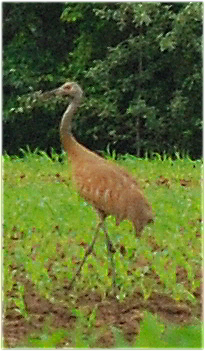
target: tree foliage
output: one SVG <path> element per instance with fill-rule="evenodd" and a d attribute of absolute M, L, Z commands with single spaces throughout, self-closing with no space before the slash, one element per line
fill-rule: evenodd
<path fill-rule="evenodd" d="M 194 158 L 201 157 L 202 139 L 202 12 L 202 2 L 178 3 L 131 3 L 3 3 L 4 89 L 4 150 L 11 154 L 28 145 L 32 148 L 38 147 L 47 151 L 52 147 L 60 150 L 58 131 L 58 122 L 67 102 L 52 101 L 44 104 L 31 96 L 35 91 L 53 88 L 69 79 L 78 81 L 85 91 L 85 96 L 82 107 L 77 114 L 73 127 L 78 140 L 92 149 L 105 149 L 108 144 L 119 153 L 130 153 L 142 156 L 146 153 L 155 152 L 173 154 L 177 151 L 188 153 Z"/>

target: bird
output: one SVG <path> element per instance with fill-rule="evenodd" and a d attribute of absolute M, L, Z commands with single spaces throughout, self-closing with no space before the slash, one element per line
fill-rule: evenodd
<path fill-rule="evenodd" d="M 126 219 L 132 222 L 134 228 L 137 236 L 139 236 L 145 226 L 154 221 L 152 207 L 146 198 L 143 194 L 139 184 L 130 173 L 120 166 L 100 156 L 87 148 L 78 142 L 72 133 L 72 118 L 81 103 L 83 95 L 83 90 L 76 82 L 68 81 L 59 87 L 53 90 L 41 93 L 42 99 L 48 99 L 55 96 L 70 97 L 71 101 L 68 105 L 62 117 L 60 125 L 60 138 L 64 149 L 67 153 L 72 165 L 72 176 L 75 186 L 81 197 L 95 209 L 99 219 L 92 242 L 85 252 L 84 257 L 69 284 L 68 289 L 71 289 L 85 262 L 88 256 L 92 253 L 94 245 L 101 229 L 103 230 L 105 237 L 109 259 L 110 259 L 112 275 L 112 285 L 115 296 L 117 292 L 115 264 L 113 258 L 113 254 L 115 250 L 105 225 L 105 220 L 110 214 L 116 218 L 116 225 L 119 226 L 120 222 Z"/>

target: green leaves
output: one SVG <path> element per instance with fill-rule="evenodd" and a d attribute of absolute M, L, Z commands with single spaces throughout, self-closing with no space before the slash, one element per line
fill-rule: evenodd
<path fill-rule="evenodd" d="M 165 37 L 161 38 L 160 43 L 160 48 L 162 52 L 166 50 L 170 51 L 174 50 L 174 49 L 176 45 L 176 43 L 173 38 L 170 32 L 166 34 Z"/>
<path fill-rule="evenodd" d="M 146 313 L 142 322 L 140 326 L 140 332 L 136 339 L 134 346 L 136 348 L 150 348 L 148 349 L 156 348 L 175 348 L 179 349 L 184 348 L 202 348 L 202 325 L 190 326 L 185 326 L 181 327 L 173 325 L 170 325 L 167 327 L 155 316 L 149 313 Z"/>
<path fill-rule="evenodd" d="M 44 329 L 41 335 L 36 337 L 31 335 L 28 339 L 28 345 L 27 347 L 43 349 L 58 348 L 58 345 L 68 336 L 68 332 L 66 330 L 62 329 L 57 329 L 54 331 L 49 330 L 49 328 L 44 328 Z"/>
<path fill-rule="evenodd" d="M 37 98 L 31 100 L 35 91 L 51 89 L 62 83 L 67 79 L 77 80 L 85 92 L 84 103 L 76 116 L 73 131 L 77 138 L 91 149 L 104 150 L 108 144 L 119 154 L 130 153 L 143 156 L 148 152 L 166 153 L 173 156 L 175 151 L 190 153 L 193 159 L 201 157 L 202 134 L 201 135 L 202 106 L 202 2 L 181 3 L 145 2 L 143 3 L 113 3 L 108 6 L 103 3 L 35 3 L 22 4 L 8 3 L 3 4 L 4 47 L 4 149 L 10 154 L 17 154 L 19 149 L 29 144 L 32 150 L 38 147 L 48 152 L 53 146 L 60 152 L 58 121 L 66 106 L 62 101 L 55 103 L 40 103 Z M 15 140 L 12 136 L 15 129 Z"/>
<path fill-rule="evenodd" d="M 64 10 L 61 16 L 61 19 L 64 21 L 70 22 L 74 22 L 83 18 L 82 8 L 81 4 L 77 4 L 79 5 L 75 5 L 75 7 L 67 6 Z"/>

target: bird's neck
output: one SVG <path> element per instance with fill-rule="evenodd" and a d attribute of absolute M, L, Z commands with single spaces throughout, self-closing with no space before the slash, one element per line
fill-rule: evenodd
<path fill-rule="evenodd" d="M 74 139 L 71 132 L 72 128 L 72 117 L 76 111 L 79 105 L 80 105 L 81 97 L 76 97 L 78 98 L 74 98 L 67 108 L 63 115 L 60 126 L 60 132 L 61 140 L 63 144 L 65 150 L 69 152 L 69 150 L 72 146 Z"/>

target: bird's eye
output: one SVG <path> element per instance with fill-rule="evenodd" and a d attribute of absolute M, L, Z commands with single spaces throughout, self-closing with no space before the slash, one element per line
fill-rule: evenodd
<path fill-rule="evenodd" d="M 71 90 L 72 86 L 70 85 L 66 85 L 65 87 L 64 85 L 64 90 L 69 91 Z"/>

